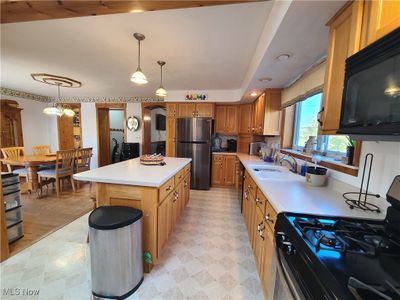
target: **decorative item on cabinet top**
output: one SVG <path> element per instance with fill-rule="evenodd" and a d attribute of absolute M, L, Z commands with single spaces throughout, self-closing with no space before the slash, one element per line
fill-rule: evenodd
<path fill-rule="evenodd" d="M 207 100 L 208 96 L 207 94 L 200 94 L 195 93 L 191 94 L 186 94 L 185 99 L 186 100 Z"/>

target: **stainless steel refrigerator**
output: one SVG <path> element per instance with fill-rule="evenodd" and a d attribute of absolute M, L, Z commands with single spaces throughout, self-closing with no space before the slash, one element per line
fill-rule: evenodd
<path fill-rule="evenodd" d="M 176 153 L 177 157 L 181 157 L 192 158 L 191 183 L 191 189 L 207 190 L 210 188 L 211 174 L 211 146 L 212 124 L 212 118 L 178 118 L 176 126 Z"/>

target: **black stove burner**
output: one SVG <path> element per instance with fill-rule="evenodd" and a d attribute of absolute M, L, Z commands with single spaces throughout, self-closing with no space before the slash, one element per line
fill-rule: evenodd
<path fill-rule="evenodd" d="M 382 225 L 377 226 L 361 221 L 334 220 L 319 218 L 312 218 L 296 217 L 293 222 L 295 226 L 309 243 L 314 246 L 316 251 L 323 250 L 327 250 L 336 251 L 344 253 L 353 253 L 374 256 L 381 252 L 400 254 L 400 247 L 399 243 L 387 236 Z"/>
<path fill-rule="evenodd" d="M 314 230 L 314 235 L 318 241 L 318 243 L 322 244 L 326 246 L 333 247 L 339 247 L 341 243 L 336 237 L 334 233 L 329 231 L 323 230 L 316 230 L 315 232 Z"/>

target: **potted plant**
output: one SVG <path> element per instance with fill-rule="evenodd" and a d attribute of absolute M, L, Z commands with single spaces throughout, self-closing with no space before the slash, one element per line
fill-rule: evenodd
<path fill-rule="evenodd" d="M 354 152 L 355 148 L 356 141 L 348 136 L 347 137 L 347 147 L 346 156 L 348 160 L 348 165 L 353 165 Z"/>

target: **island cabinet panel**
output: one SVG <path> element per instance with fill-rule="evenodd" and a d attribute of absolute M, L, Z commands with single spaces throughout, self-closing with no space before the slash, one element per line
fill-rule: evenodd
<path fill-rule="evenodd" d="M 153 265 L 157 263 L 158 258 L 161 254 L 162 249 L 172 232 L 176 224 L 178 219 L 189 200 L 190 178 L 190 164 L 185 166 L 169 179 L 160 187 L 149 187 L 128 185 L 101 183 L 96 184 L 96 206 L 111 205 L 119 205 L 132 207 L 142 210 L 143 214 L 143 251 L 149 252 L 152 257 L 152 264 L 144 263 L 144 268 L 145 272 L 150 272 Z"/>

